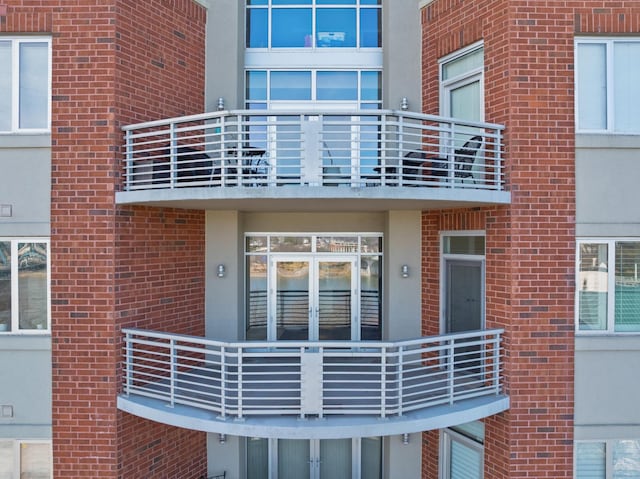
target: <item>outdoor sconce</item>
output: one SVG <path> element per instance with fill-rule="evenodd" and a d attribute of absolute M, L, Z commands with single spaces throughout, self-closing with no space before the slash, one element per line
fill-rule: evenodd
<path fill-rule="evenodd" d="M 219 278 L 223 278 L 226 274 L 226 268 L 224 264 L 219 264 L 217 267 L 217 275 Z"/>
<path fill-rule="evenodd" d="M 407 111 L 409 107 L 409 103 L 407 97 L 402 97 L 400 106 L 402 111 Z"/>
<path fill-rule="evenodd" d="M 403 278 L 408 278 L 409 276 L 409 267 L 407 264 L 403 264 L 400 269 L 402 279 Z"/>
<path fill-rule="evenodd" d="M 224 99 L 221 97 L 218 98 L 217 108 L 220 112 L 221 111 L 225 109 Z"/>
<path fill-rule="evenodd" d="M 226 443 L 226 435 L 221 433 L 220 435 L 219 433 L 219 442 L 222 446 L 223 445 Z"/>
<path fill-rule="evenodd" d="M 403 433 L 402 436 L 402 444 L 404 445 L 408 445 L 410 441 L 409 442 L 410 435 L 407 433 Z"/>

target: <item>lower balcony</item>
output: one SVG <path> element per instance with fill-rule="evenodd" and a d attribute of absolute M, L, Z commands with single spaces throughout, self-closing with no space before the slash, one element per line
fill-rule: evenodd
<path fill-rule="evenodd" d="M 118 398 L 118 407 L 122 410 L 154 421 L 191 429 L 239 436 L 300 439 L 332 439 L 409 433 L 445 427 L 475 420 L 501 412 L 509 408 L 509 399 L 502 390 L 502 330 L 485 330 L 391 342 L 359 341 L 331 341 L 225 342 L 189 336 L 133 329 L 125 329 L 125 360 L 122 391 Z"/>
<path fill-rule="evenodd" d="M 240 110 L 215 112 L 125 126 L 124 191 L 117 192 L 116 199 L 119 204 L 142 204 L 200 209 L 277 210 L 313 210 L 322 205 L 323 210 L 344 209 L 358 210 L 421 209 L 508 204 L 511 197 L 505 186 L 502 134 L 504 127 L 497 124 L 461 121 L 456 119 L 395 110 L 365 110 L 346 112 Z"/>

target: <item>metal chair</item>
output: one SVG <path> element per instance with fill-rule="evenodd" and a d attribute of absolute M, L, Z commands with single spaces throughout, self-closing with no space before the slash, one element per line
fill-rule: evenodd
<path fill-rule="evenodd" d="M 455 172 L 454 176 L 457 178 L 470 178 L 475 184 L 475 178 L 473 174 L 473 168 L 475 160 L 482 148 L 484 140 L 482 136 L 476 135 L 471 138 L 459 149 L 455 150 L 454 157 L 455 155 Z"/>

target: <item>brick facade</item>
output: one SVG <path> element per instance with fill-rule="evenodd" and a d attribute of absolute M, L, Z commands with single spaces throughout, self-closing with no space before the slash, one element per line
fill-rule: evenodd
<path fill-rule="evenodd" d="M 0 16 L 0 32 L 52 34 L 52 191 L 51 195 L 53 444 L 55 478 L 200 478 L 206 471 L 206 434 L 156 424 L 120 412 L 116 408 L 122 353 L 120 327 L 135 326 L 202 335 L 204 331 L 204 212 L 116 207 L 114 194 L 120 187 L 122 124 L 201 112 L 204 104 L 204 48 L 205 10 L 191 0 L 80 0 L 60 2 L 31 2 L 6 0 L 6 15 Z"/>

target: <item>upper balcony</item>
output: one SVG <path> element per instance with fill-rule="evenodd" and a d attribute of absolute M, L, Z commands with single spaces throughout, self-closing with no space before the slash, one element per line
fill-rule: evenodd
<path fill-rule="evenodd" d="M 314 341 L 225 342 L 196 337 L 132 329 L 126 329 L 125 333 L 125 361 L 122 393 L 118 398 L 118 407 L 127 412 L 159 422 L 185 428 L 231 435 L 301 439 L 324 439 L 401 434 L 445 427 L 475 420 L 501 412 L 509 407 L 509 399 L 503 392 L 501 330 L 485 330 L 391 342 L 369 341 Z"/>
<path fill-rule="evenodd" d="M 320 112 L 316 111 L 242 110 L 217 112 L 150 122 L 125 127 L 124 191 L 117 193 L 116 199 L 119 204 L 143 204 L 201 209 L 231 209 L 265 211 L 361 210 L 426 209 L 505 204 L 510 203 L 510 194 L 505 187 L 501 125 L 458 121 L 454 119 L 403 111 L 373 110 Z"/>

